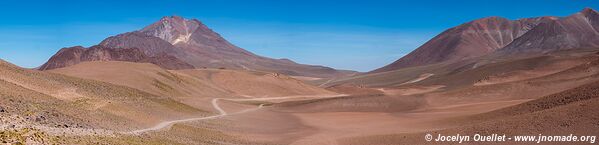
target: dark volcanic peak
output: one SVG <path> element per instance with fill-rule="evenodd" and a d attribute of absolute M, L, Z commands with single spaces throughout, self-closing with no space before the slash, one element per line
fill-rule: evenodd
<path fill-rule="evenodd" d="M 188 20 L 178 16 L 171 16 L 169 17 L 163 17 L 158 21 L 140 30 L 139 32 L 143 33 L 150 36 L 154 36 L 162 39 L 172 44 L 182 43 L 186 43 L 190 41 L 191 34 L 195 32 L 199 28 L 203 25 L 203 28 L 208 28 L 199 21 L 197 20 Z"/>
<path fill-rule="evenodd" d="M 136 32 L 143 34 L 159 38 L 171 44 L 173 47 L 164 46 L 158 48 L 167 49 L 172 52 L 167 52 L 196 67 L 225 68 L 266 71 L 283 73 L 290 75 L 297 75 L 319 77 L 325 77 L 338 76 L 353 73 L 348 71 L 338 71 L 327 67 L 298 64 L 292 61 L 288 60 L 273 59 L 257 55 L 236 46 L 227 41 L 220 35 L 209 28 L 197 19 L 186 19 L 176 16 L 164 17 L 157 22 L 150 25 Z M 146 42 L 135 45 L 128 46 L 133 47 L 145 48 L 149 46 L 142 46 Z"/>
<path fill-rule="evenodd" d="M 164 17 L 158 21 L 138 31 L 139 32 L 151 36 L 157 37 L 166 41 L 174 45 L 189 45 L 201 47 L 211 47 L 214 49 L 222 49 L 232 51 L 246 51 L 244 50 L 234 50 L 238 48 L 230 43 L 213 30 L 209 28 L 200 21 L 196 19 L 187 19 L 177 16 L 172 16 L 168 17 Z M 243 53 L 249 53 L 248 51 Z"/>
<path fill-rule="evenodd" d="M 330 77 L 341 76 L 356 73 L 352 71 L 341 71 L 326 67 L 309 65 L 299 64 L 287 59 L 273 59 L 257 55 L 236 46 L 232 44 L 198 20 L 194 19 L 186 19 L 178 16 L 162 17 L 159 21 L 158 21 L 140 30 L 117 35 L 108 38 L 101 42 L 99 46 L 112 49 L 127 49 L 132 48 L 139 49 L 146 57 L 154 59 L 143 61 L 153 63 L 165 68 L 173 69 L 188 68 L 188 67 L 180 64 L 189 64 L 197 68 L 219 68 L 253 70 L 283 73 L 289 75 L 295 75 L 315 77 Z M 41 68 L 44 70 L 68 66 L 80 62 L 80 53 L 84 53 L 88 51 L 74 49 L 67 52 L 60 52 Z M 121 60 L 122 61 L 127 61 L 140 62 L 136 60 Z"/>
<path fill-rule="evenodd" d="M 485 55 L 499 51 L 505 54 L 510 54 L 524 52 L 546 52 L 564 49 L 585 48 L 599 47 L 599 16 L 596 10 L 586 8 L 580 12 L 570 16 L 561 18 L 548 16 L 547 17 L 527 18 L 515 20 L 510 20 L 499 17 L 489 17 L 476 20 L 451 28 L 438 35 L 407 55 L 389 65 L 371 72 L 381 72 L 416 66 L 426 65 L 448 61 L 458 61 Z"/>

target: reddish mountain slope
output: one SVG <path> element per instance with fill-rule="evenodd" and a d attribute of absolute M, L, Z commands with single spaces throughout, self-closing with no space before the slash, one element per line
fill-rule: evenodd
<path fill-rule="evenodd" d="M 336 70 L 332 68 L 321 66 L 299 64 L 287 59 L 275 59 L 259 56 L 236 46 L 232 44 L 215 32 L 196 19 L 186 19 L 176 16 L 164 17 L 158 21 L 138 31 L 130 32 L 110 37 L 101 42 L 99 45 L 108 48 L 137 48 L 149 57 L 154 57 L 162 55 L 168 55 L 192 65 L 197 68 L 223 68 L 253 70 L 275 72 L 290 75 L 317 77 L 330 77 L 343 76 L 356 73 L 352 71 Z M 79 61 L 67 59 L 76 57 L 67 57 L 59 59 L 51 59 L 45 66 L 56 66 L 54 67 L 43 67 L 44 70 L 71 65 Z M 61 54 L 65 56 L 77 56 L 78 51 L 67 51 L 74 54 Z M 180 68 L 177 66 L 163 66 L 171 63 L 167 62 L 160 66 L 167 68 Z M 158 61 L 154 64 L 161 64 Z"/>
<path fill-rule="evenodd" d="M 599 47 L 599 14 L 597 11 L 587 8 L 580 12 L 567 17 L 551 20 L 543 23 L 526 33 L 504 48 L 500 50 L 500 53 L 506 53 L 510 54 L 519 53 L 521 54 L 527 52 L 543 53 L 558 50 L 581 48 L 592 48 Z"/>
<path fill-rule="evenodd" d="M 581 48 L 591 48 L 599 46 L 599 32 L 597 31 L 599 27 L 599 14 L 594 10 L 587 8 L 580 12 L 570 16 L 561 18 L 555 17 L 545 17 L 521 19 L 512 21 L 504 18 L 496 17 L 485 18 L 469 22 L 453 28 L 449 29 L 430 40 L 423 45 L 404 57 L 384 67 L 377 69 L 371 72 L 382 72 L 409 67 L 427 65 L 447 61 L 457 61 L 485 55 L 496 52 L 500 55 L 512 54 L 526 52 L 540 53 L 566 49 Z"/>
<path fill-rule="evenodd" d="M 484 55 L 494 51 L 507 45 L 520 36 L 541 22 L 553 18 L 549 17 L 544 17 L 518 20 L 514 21 L 499 17 L 490 17 L 469 22 L 453 28 L 449 29 L 430 40 L 406 56 L 389 65 L 374 71 L 375 72 L 380 72 L 398 69 L 408 67 L 424 65 L 436 63 L 444 61 L 458 60 L 470 58 Z"/>
<path fill-rule="evenodd" d="M 180 69 L 196 67 L 241 69 L 274 72 L 298 76 L 321 77 L 333 77 L 344 76 L 357 73 L 353 71 L 336 70 L 332 68 L 321 66 L 299 64 L 287 59 L 275 59 L 259 56 L 236 46 L 230 43 L 218 34 L 196 19 L 186 19 L 176 16 L 164 17 L 158 21 L 140 30 L 117 35 L 108 38 L 101 42 L 97 48 L 102 48 L 102 53 L 91 51 L 96 49 L 85 50 L 80 47 L 60 51 L 41 67 L 41 70 L 46 70 L 64 67 L 76 64 L 82 61 L 105 60 L 112 60 L 138 62 L 148 62 L 156 64 L 164 68 L 171 69 Z M 87 58 L 81 56 L 109 53 L 112 55 L 101 55 L 94 58 Z M 130 53 L 130 48 L 136 51 Z"/>
<path fill-rule="evenodd" d="M 43 70 L 48 70 L 52 69 L 65 67 L 77 64 L 81 62 L 88 61 L 125 61 L 147 63 L 152 63 L 167 69 L 189 69 L 194 67 L 172 56 L 165 53 L 162 53 L 151 56 L 147 55 L 137 48 L 118 49 L 101 46 L 97 46 L 93 46 L 89 48 L 86 48 L 79 46 L 67 48 L 63 48 L 49 60 L 46 64 L 43 65 L 38 69 Z"/>
<path fill-rule="evenodd" d="M 179 55 L 176 53 L 180 53 L 176 47 L 165 41 L 159 38 L 151 36 L 146 35 L 142 33 L 136 32 L 129 32 L 127 33 L 121 34 L 114 36 L 109 37 L 101 42 L 99 45 L 107 47 L 116 48 L 144 48 L 140 50 L 149 56 L 153 56 L 158 54 L 165 53 L 172 55 Z"/>

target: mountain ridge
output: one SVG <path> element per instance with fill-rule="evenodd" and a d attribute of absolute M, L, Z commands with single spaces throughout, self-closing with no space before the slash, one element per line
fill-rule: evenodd
<path fill-rule="evenodd" d="M 172 56 L 165 53 L 149 56 L 142 52 L 140 49 L 136 48 L 116 49 L 102 46 L 100 45 L 96 45 L 89 48 L 87 48 L 80 46 L 71 47 L 67 48 L 63 48 L 54 56 L 46 63 L 39 68 L 39 70 L 48 70 L 65 67 L 77 64 L 81 62 L 88 61 L 125 61 L 145 63 L 152 63 L 167 69 L 190 69 L 194 67 Z"/>
<path fill-rule="evenodd" d="M 149 57 L 154 57 L 162 55 L 173 57 L 179 59 L 172 62 L 167 62 L 160 66 L 164 68 L 173 69 L 185 69 L 189 67 L 171 66 L 164 66 L 167 64 L 180 64 L 179 61 L 192 65 L 195 68 L 221 68 L 245 70 L 253 70 L 280 73 L 289 75 L 315 77 L 323 78 L 344 76 L 355 74 L 355 71 L 339 70 L 324 66 L 299 64 L 288 59 L 275 59 L 257 55 L 242 48 L 238 47 L 231 43 L 197 19 L 187 19 L 177 16 L 167 16 L 139 30 L 124 33 L 108 37 L 97 45 L 108 48 L 119 49 L 138 48 Z M 70 57 L 59 59 L 54 57 L 69 56 L 56 54 L 43 66 L 56 66 L 54 67 L 41 67 L 41 70 L 47 70 L 72 65 L 79 61 L 69 61 L 67 58 L 75 59 L 77 57 Z M 75 55 L 79 51 L 74 51 L 71 55 Z"/>
<path fill-rule="evenodd" d="M 407 55 L 386 66 L 371 71 L 368 73 L 376 73 L 400 69 L 410 67 L 426 65 L 448 61 L 459 61 L 495 53 L 506 55 L 513 54 L 525 51 L 530 53 L 541 52 L 587 47 L 599 47 L 599 34 L 597 31 L 599 27 L 599 14 L 594 10 L 590 8 L 586 8 L 581 11 L 570 16 L 562 17 L 547 16 L 512 20 L 500 17 L 487 17 L 471 21 L 448 29 L 433 38 Z M 573 40 L 563 40 L 561 35 L 571 35 L 566 37 Z M 542 51 L 536 48 L 547 48 Z M 559 47 L 548 47 L 553 45 Z"/>

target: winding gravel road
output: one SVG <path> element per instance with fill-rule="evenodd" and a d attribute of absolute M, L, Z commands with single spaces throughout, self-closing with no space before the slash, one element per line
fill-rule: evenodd
<path fill-rule="evenodd" d="M 215 98 L 211 101 L 213 108 L 219 112 L 219 113 L 220 114 L 211 116 L 203 117 L 192 118 L 177 120 L 168 121 L 162 122 L 152 127 L 143 129 L 136 130 L 128 132 L 122 132 L 120 133 L 127 134 L 141 134 L 147 132 L 160 130 L 172 126 L 173 124 L 186 122 L 203 120 L 214 119 L 222 117 L 229 115 L 239 114 L 258 110 L 262 108 L 263 108 L 264 104 L 260 104 L 257 108 L 248 109 L 233 113 L 228 113 L 219 106 L 218 101 L 222 99 L 223 100 L 238 101 L 257 101 L 272 100 L 285 99 L 302 98 L 306 98 L 310 96 L 287 96 L 285 97 L 278 97 L 260 98 L 238 99 Z M 316 98 L 323 98 L 336 97 L 347 96 L 344 94 L 340 94 L 342 95 L 335 95 L 325 96 L 313 97 Z"/>
<path fill-rule="evenodd" d="M 170 121 L 162 122 L 152 127 L 133 131 L 128 132 L 124 132 L 124 134 L 139 134 L 151 131 L 154 131 L 169 127 L 173 125 L 173 124 L 185 122 L 195 121 L 202 120 L 213 119 L 221 117 L 228 115 L 228 113 L 221 108 L 218 104 L 218 100 L 222 99 L 220 98 L 215 98 L 211 100 L 212 104 L 212 105 L 219 113 L 220 114 L 211 116 L 203 117 L 193 118 L 178 120 L 174 120 Z M 258 108 L 253 109 L 249 109 L 235 113 L 236 114 L 243 112 L 246 112 L 256 110 L 264 106 L 263 105 L 262 103 Z"/>

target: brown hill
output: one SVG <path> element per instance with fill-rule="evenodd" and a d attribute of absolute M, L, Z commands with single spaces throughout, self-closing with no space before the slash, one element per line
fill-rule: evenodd
<path fill-rule="evenodd" d="M 426 133 L 452 135 L 458 134 L 465 135 L 497 133 L 511 135 L 537 135 L 541 133 L 547 135 L 583 135 L 596 134 L 597 110 L 597 89 L 599 85 L 599 57 L 595 51 L 562 51 L 522 58 L 475 60 L 476 64 L 460 63 L 439 64 L 402 69 L 388 72 L 371 74 L 366 78 L 353 82 L 366 82 L 387 87 L 381 89 L 386 96 L 359 96 L 283 103 L 272 105 L 283 111 L 298 112 L 302 119 L 312 121 L 310 125 L 319 127 L 320 134 L 311 140 L 323 140 L 328 137 L 340 144 L 459 144 L 450 142 L 427 142 L 422 138 Z M 377 122 L 369 125 L 375 126 L 386 121 L 371 118 L 374 111 L 392 114 L 395 128 L 391 131 L 374 127 L 351 130 L 352 126 L 338 127 L 347 125 L 340 122 L 369 117 L 370 121 Z M 432 92 L 406 95 L 407 88 L 415 88 L 433 85 L 447 85 Z M 416 74 L 432 73 L 436 75 L 417 75 L 404 79 L 409 71 Z M 588 142 L 555 142 L 552 144 L 588 144 Z M 338 112 L 360 112 L 360 115 L 353 114 L 347 118 Z M 467 142 L 461 144 L 498 144 L 494 142 Z M 509 144 L 530 144 L 530 142 L 519 143 L 505 142 Z M 330 123 L 325 125 L 318 124 L 323 122 Z M 325 114 L 319 116 L 310 114 Z M 482 78 L 483 81 L 475 81 Z"/>
<path fill-rule="evenodd" d="M 111 48 L 99 45 L 86 48 L 79 46 L 62 49 L 56 54 L 46 63 L 39 68 L 41 70 L 47 70 L 65 67 L 88 61 L 125 61 L 145 63 L 152 63 L 160 66 L 167 69 L 189 69 L 194 67 L 186 63 L 173 56 L 169 55 L 165 53 L 161 53 L 150 56 L 147 55 L 138 48 L 131 48 L 121 49 Z"/>
<path fill-rule="evenodd" d="M 211 127 L 205 127 L 206 124 L 218 127 L 227 126 L 228 119 L 208 119 L 204 121 L 191 121 L 174 125 L 158 131 L 151 131 L 141 135 L 130 135 L 127 131 L 155 126 L 174 120 L 182 120 L 212 115 L 220 108 L 232 114 L 237 111 L 256 108 L 256 105 L 245 105 L 223 99 L 216 104 L 215 98 L 237 98 L 246 99 L 266 97 L 308 96 L 315 95 L 335 95 L 336 93 L 304 83 L 286 75 L 264 72 L 218 69 L 201 69 L 167 70 L 150 63 L 140 63 L 117 61 L 93 61 L 83 62 L 67 67 L 45 71 L 30 70 L 21 68 L 0 60 L 0 129 L 9 129 L 0 131 L 0 140 L 10 142 L 40 143 L 23 140 L 28 139 L 41 140 L 42 144 L 48 143 L 65 144 L 87 144 L 100 141 L 118 144 L 142 143 L 159 144 L 169 144 L 180 143 L 184 144 L 224 142 L 238 144 L 243 141 L 237 136 L 225 134 Z"/>
<path fill-rule="evenodd" d="M 8 116 L 15 116 L 26 119 L 22 122 L 10 121 L 8 123 L 19 125 L 33 124 L 41 128 L 46 128 L 48 133 L 56 131 L 62 132 L 60 128 L 73 129 L 107 129 L 119 131 L 126 131 L 137 128 L 150 126 L 162 121 L 193 116 L 207 115 L 208 112 L 184 104 L 167 97 L 155 95 L 131 88 L 102 82 L 83 79 L 34 70 L 29 70 L 18 67 L 0 60 L 0 105 L 4 111 L 0 116 L 3 120 Z M 95 133 L 86 131 L 81 133 Z"/>
<path fill-rule="evenodd" d="M 521 36 L 541 22 L 553 19 L 552 17 L 546 17 L 523 19 L 512 21 L 505 18 L 497 17 L 490 17 L 472 21 L 453 28 L 449 29 L 438 35 L 407 55 L 389 65 L 372 72 L 383 72 L 402 68 L 425 65 L 446 61 L 450 61 L 461 60 L 481 56 L 495 51 L 509 44 L 515 39 Z"/>
<path fill-rule="evenodd" d="M 429 65 L 408 68 L 378 73 L 372 73 L 339 79 L 329 82 L 324 86 L 332 86 L 342 84 L 359 84 L 367 87 L 390 88 L 398 88 L 416 86 L 436 86 L 440 85 L 447 86 L 442 89 L 453 89 L 474 86 L 483 86 L 487 84 L 496 84 L 524 80 L 543 76 L 555 73 L 569 69 L 573 67 L 585 64 L 597 59 L 596 50 L 568 50 L 570 51 L 550 52 L 552 53 L 532 55 L 524 57 L 483 57 L 455 62 L 445 62 Z"/>
<path fill-rule="evenodd" d="M 103 62 L 86 62 L 63 68 L 51 70 L 50 72 L 63 74 L 76 77 L 101 81 L 126 86 L 159 95 L 171 96 L 175 98 L 192 99 L 201 99 L 193 101 L 188 100 L 182 102 L 198 102 L 209 103 L 208 99 L 213 98 L 243 96 L 246 97 L 271 97 L 284 96 L 305 95 L 336 94 L 324 89 L 305 84 L 300 81 L 284 75 L 273 73 L 235 70 L 217 69 L 201 69 L 167 70 L 152 64 L 145 63 L 139 63 L 108 61 Z"/>
<path fill-rule="evenodd" d="M 599 44 L 599 33 L 596 28 L 599 28 L 599 13 L 589 8 L 587 8 L 573 15 L 561 18 L 553 17 L 526 18 L 512 21 L 504 18 L 496 17 L 490 17 L 472 21 L 447 30 L 438 35 L 407 55 L 396 61 L 383 67 L 370 72 L 373 73 L 395 70 L 410 67 L 427 65 L 449 61 L 460 61 L 474 58 L 497 52 L 495 56 L 519 54 L 524 55 L 532 53 L 545 53 L 553 51 L 568 49 L 577 49 L 596 48 Z"/>

